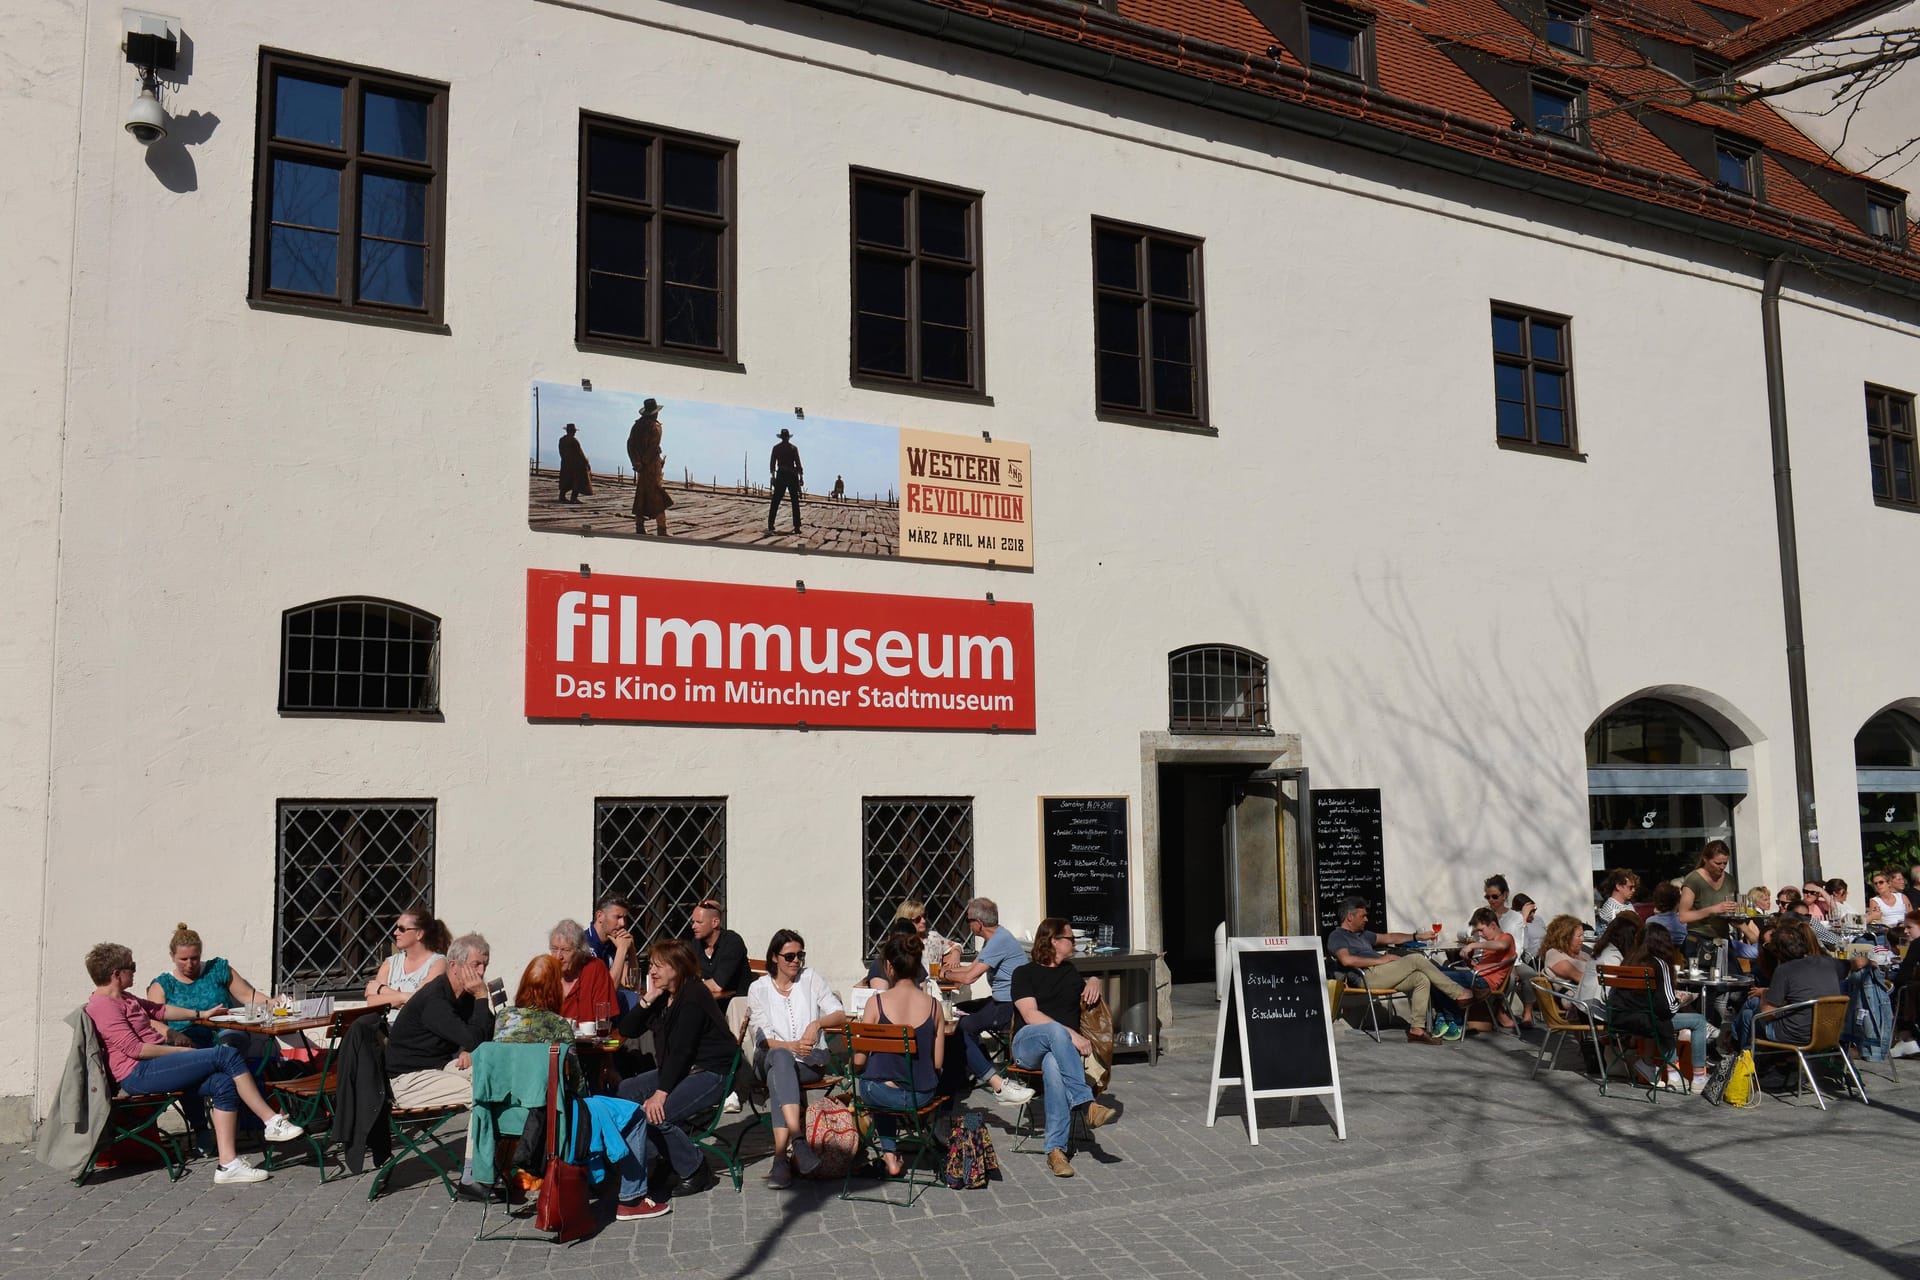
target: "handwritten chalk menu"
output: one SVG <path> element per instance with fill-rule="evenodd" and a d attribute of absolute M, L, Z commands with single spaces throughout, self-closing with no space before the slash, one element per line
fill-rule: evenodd
<path fill-rule="evenodd" d="M 1301 1097 L 1330 1095 L 1329 1107 L 1338 1139 L 1346 1136 L 1323 956 L 1319 937 L 1229 938 L 1232 979 L 1219 1013 L 1206 1125 L 1214 1125 L 1222 1091 L 1237 1085 L 1243 1091 L 1250 1142 L 1257 1146 L 1256 1099 L 1272 1097 L 1292 1100 L 1289 1122 L 1297 1121 Z"/>
<path fill-rule="evenodd" d="M 1311 794 L 1312 838 L 1317 929 L 1323 935 L 1340 923 L 1336 904 L 1350 894 L 1368 901 L 1370 927 L 1376 930 L 1388 929 L 1385 896 L 1381 795 L 1379 788 L 1340 790 L 1314 790 Z"/>
<path fill-rule="evenodd" d="M 1130 945 L 1128 797 L 1040 797 L 1043 897 L 1045 915 L 1066 918 L 1080 935 L 1096 937 L 1101 945 L 1126 950 Z"/>

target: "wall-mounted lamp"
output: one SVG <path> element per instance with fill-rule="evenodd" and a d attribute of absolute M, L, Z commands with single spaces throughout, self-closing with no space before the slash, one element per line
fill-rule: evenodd
<path fill-rule="evenodd" d="M 167 138 L 169 118 L 158 98 L 159 72 L 175 70 L 179 52 L 179 33 L 168 20 L 150 15 L 128 13 L 124 47 L 126 62 L 139 70 L 141 89 L 128 108 L 124 124 L 127 131 L 144 147 Z"/>

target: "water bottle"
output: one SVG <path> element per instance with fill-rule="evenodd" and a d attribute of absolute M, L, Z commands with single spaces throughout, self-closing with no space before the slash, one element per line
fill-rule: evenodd
<path fill-rule="evenodd" d="M 1729 943 L 1727 939 L 1721 939 L 1715 944 L 1714 977 L 1718 979 L 1723 979 L 1727 976 Z"/>

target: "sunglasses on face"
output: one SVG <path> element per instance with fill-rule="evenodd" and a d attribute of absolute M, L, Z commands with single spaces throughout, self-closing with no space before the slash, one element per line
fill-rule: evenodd
<path fill-rule="evenodd" d="M 1502 895 L 1496 892 L 1491 892 L 1484 895 L 1486 901 L 1497 901 Z"/>
<path fill-rule="evenodd" d="M 779 954 L 778 958 L 784 961 L 799 963 L 804 961 L 806 957 L 806 951 L 797 951 L 795 952 L 784 952 Z"/>

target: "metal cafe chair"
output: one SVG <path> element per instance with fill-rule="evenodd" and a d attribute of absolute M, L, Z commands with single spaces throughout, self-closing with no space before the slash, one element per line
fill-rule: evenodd
<path fill-rule="evenodd" d="M 1545 1041 L 1536 1052 L 1530 1079 L 1535 1078 L 1543 1065 L 1550 1067 L 1557 1065 L 1559 1052 L 1570 1036 L 1576 1041 L 1589 1037 L 1594 1048 L 1596 1063 L 1603 1061 L 1600 1051 L 1600 1034 L 1605 1017 L 1581 1005 L 1579 1017 L 1569 1013 L 1568 1006 L 1577 1004 L 1570 990 L 1544 974 L 1533 979 L 1537 1005 L 1547 1030 Z"/>
<path fill-rule="evenodd" d="M 1870 1105 L 1870 1100 L 1839 1038 L 1845 1030 L 1849 999 L 1844 994 L 1790 1004 L 1765 1011 L 1754 1018 L 1748 1046 L 1757 1058 L 1764 1053 L 1792 1053 L 1798 1061 L 1800 1073 L 1796 1080 L 1795 1097 L 1803 1096 L 1802 1084 L 1811 1086 L 1821 1109 L 1826 1110 L 1826 1102 L 1809 1064 L 1816 1059 L 1837 1058 L 1863 1105 Z M 1811 1030 L 1803 1043 L 1762 1038 L 1762 1025 L 1774 1022 L 1784 1015 L 1804 1010 L 1812 1010 Z"/>

